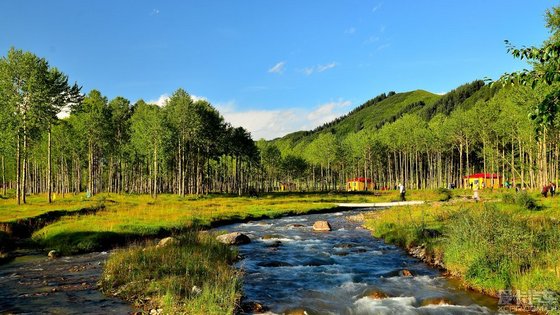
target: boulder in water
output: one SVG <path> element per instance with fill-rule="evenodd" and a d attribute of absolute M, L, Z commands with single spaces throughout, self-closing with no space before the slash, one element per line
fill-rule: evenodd
<path fill-rule="evenodd" d="M 412 272 L 407 269 L 403 269 L 400 273 L 401 276 L 404 277 L 411 277 L 413 276 Z"/>
<path fill-rule="evenodd" d="M 372 290 L 374 291 L 367 292 L 365 295 L 366 297 L 377 300 L 386 298 L 390 297 L 387 294 L 381 291 L 377 290 Z"/>
<path fill-rule="evenodd" d="M 301 308 L 298 308 L 294 309 L 285 310 L 283 314 L 288 315 L 309 315 L 309 314 L 305 309 Z"/>
<path fill-rule="evenodd" d="M 453 303 L 448 299 L 444 297 L 437 297 L 433 298 L 428 298 L 423 300 L 421 304 L 421 306 L 436 305 L 452 305 Z"/>
<path fill-rule="evenodd" d="M 316 231 L 330 231 L 332 230 L 331 226 L 328 221 L 316 221 L 313 225 L 313 230 Z"/>
<path fill-rule="evenodd" d="M 247 244 L 251 242 L 250 238 L 246 235 L 242 233 L 238 232 L 233 232 L 231 233 L 225 234 L 217 236 L 216 239 L 220 242 L 227 245 L 240 245 Z"/>
<path fill-rule="evenodd" d="M 277 234 L 266 234 L 262 236 L 263 241 L 264 240 L 277 239 L 285 238 L 281 235 Z"/>
<path fill-rule="evenodd" d="M 246 302 L 242 303 L 241 308 L 244 311 L 242 312 L 256 314 L 267 312 L 268 308 L 257 302 L 249 301 L 250 302 Z"/>

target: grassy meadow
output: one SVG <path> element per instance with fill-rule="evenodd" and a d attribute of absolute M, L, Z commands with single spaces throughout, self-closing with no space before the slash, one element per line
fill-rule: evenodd
<path fill-rule="evenodd" d="M 348 193 L 284 193 L 264 194 L 258 198 L 216 195 L 179 197 L 175 195 L 159 195 L 157 199 L 144 195 L 130 195 L 100 194 L 88 199 L 83 195 L 68 195 L 64 198 L 57 197 L 53 204 L 48 204 L 45 195 L 29 196 L 27 205 L 17 206 L 13 198 L 0 200 L 0 222 L 11 222 L 33 218 L 54 211 L 67 210 L 67 214 L 58 220 L 35 231 L 32 236 L 33 242 L 47 250 L 55 249 L 65 255 L 105 249 L 118 245 L 129 245 L 113 252 L 107 262 L 100 284 L 105 293 L 123 298 L 145 311 L 161 308 L 164 313 L 213 314 L 230 314 L 239 304 L 241 294 L 240 275 L 230 266 L 236 256 L 235 251 L 217 242 L 211 234 L 197 232 L 202 229 L 230 222 L 264 218 L 271 218 L 289 214 L 301 214 L 331 209 L 340 202 L 383 202 L 398 200 L 398 192 L 386 191 L 377 195 Z M 430 191 L 413 191 L 407 198 L 419 200 L 438 200 L 440 194 Z M 154 239 L 172 234 L 178 237 L 178 243 L 158 249 L 154 245 Z M 83 215 L 72 215 L 74 210 L 102 207 L 99 212 Z"/>
<path fill-rule="evenodd" d="M 482 202 L 462 201 L 456 197 L 446 202 L 438 202 L 417 206 L 407 206 L 372 212 L 366 216 L 365 224 L 375 236 L 406 248 L 424 246 L 430 260 L 443 262 L 447 271 L 452 275 L 461 279 L 467 287 L 496 296 L 500 290 L 512 289 L 526 291 L 533 290 L 537 291 L 548 290 L 560 292 L 560 198 L 543 198 L 537 193 L 514 192 L 502 190 L 492 192 L 488 191 L 481 192 Z"/>
<path fill-rule="evenodd" d="M 114 251 L 107 262 L 100 284 L 105 293 L 120 297 L 146 311 L 161 308 L 164 313 L 219 314 L 233 313 L 241 298 L 240 274 L 230 266 L 238 254 L 234 250 L 217 242 L 214 236 L 201 230 L 227 223 L 328 210 L 343 202 L 383 202 L 399 200 L 397 191 L 384 191 L 379 194 L 329 193 L 283 193 L 263 194 L 257 198 L 217 195 L 180 197 L 176 195 L 159 195 L 157 199 L 144 195 L 100 194 L 88 199 L 83 195 L 68 195 L 48 204 L 44 195 L 30 196 L 27 205 L 16 207 L 14 199 L 0 199 L 0 222 L 12 222 L 32 218 L 54 211 L 68 211 L 60 219 L 33 232 L 32 241 L 46 250 L 56 249 L 64 255 L 106 249 L 119 245 L 123 248 Z M 494 295 L 501 289 L 540 290 L 560 291 L 560 198 L 543 198 L 537 193 L 515 193 L 510 190 L 481 191 L 482 202 L 472 202 L 470 190 L 416 190 L 407 192 L 407 200 L 427 200 L 425 205 L 397 207 L 372 212 L 366 215 L 365 225 L 375 236 L 407 248 L 423 245 L 429 254 L 443 261 L 448 272 L 462 279 L 467 286 Z M 175 235 L 178 241 L 170 246 L 156 249 L 155 240 L 168 235 Z M 78 214 L 72 212 L 90 208 L 101 208 L 96 213 Z"/>

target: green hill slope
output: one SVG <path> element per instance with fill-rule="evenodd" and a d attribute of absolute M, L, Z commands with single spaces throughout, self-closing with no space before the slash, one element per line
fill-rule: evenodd
<path fill-rule="evenodd" d="M 400 93 L 390 93 L 388 97 L 383 94 L 363 104 L 349 114 L 319 127 L 312 131 L 300 131 L 289 134 L 283 137 L 271 141 L 280 148 L 283 153 L 285 148 L 292 148 L 312 142 L 319 134 L 329 132 L 341 137 L 344 137 L 351 133 L 364 129 L 369 130 L 374 130 L 380 128 L 383 124 L 394 121 L 404 114 L 416 111 L 437 101 L 441 96 L 422 90 Z"/>

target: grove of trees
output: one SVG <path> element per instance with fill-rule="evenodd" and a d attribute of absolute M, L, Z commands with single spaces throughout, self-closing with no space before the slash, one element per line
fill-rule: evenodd
<path fill-rule="evenodd" d="M 240 194 L 256 191 L 274 191 L 286 183 L 298 190 L 323 191 L 343 189 L 347 178 L 371 177 L 378 187 L 393 187 L 402 181 L 408 188 L 429 188 L 444 187 L 452 183 L 462 187 L 464 176 L 476 172 L 497 173 L 506 181 L 533 188 L 560 179 L 560 119 L 557 114 L 560 100 L 560 10 L 555 7 L 547 12 L 547 26 L 553 35 L 540 47 L 517 48 L 507 42 L 508 51 L 515 57 L 528 60 L 533 68 L 529 70 L 505 75 L 500 81 L 491 85 L 478 81 L 463 85 L 439 98 L 426 92 L 371 124 L 356 119 L 358 113 L 403 98 L 402 94 L 391 92 L 377 96 L 346 115 L 313 130 L 270 141 L 261 140 L 255 143 L 246 129 L 231 127 L 211 104 L 204 100 L 193 100 L 185 90 L 177 89 L 162 107 L 139 100 L 133 103 L 122 96 L 109 100 L 100 91 L 92 90 L 85 96 L 77 84 L 69 84 L 67 76 L 45 60 L 31 53 L 12 48 L 0 61 L 0 164 L 2 196 L 14 189 L 17 203 L 26 202 L 26 194 L 47 193 L 50 202 L 53 193 L 62 194 L 86 192 L 93 194 L 101 192 L 150 194 L 155 197 L 160 193 L 189 194 L 225 193 Z M 337 133 L 337 127 L 350 117 L 353 125 Z M 64 120 L 57 117 L 63 110 L 70 114 Z"/>
<path fill-rule="evenodd" d="M 6 195 L 8 188 L 15 189 L 17 202 L 26 203 L 26 194 L 47 192 L 50 200 L 52 191 L 61 195 L 86 191 L 92 195 L 100 192 L 129 193 L 150 193 L 155 197 L 158 193 L 197 194 L 216 192 L 242 193 L 249 190 L 257 175 L 250 170 L 259 160 L 258 151 L 248 132 L 242 128 L 235 128 L 228 124 L 213 106 L 204 100 L 194 101 L 187 92 L 179 88 L 162 107 L 139 100 L 133 104 L 121 96 L 109 101 L 100 91 L 94 90 L 83 96 L 78 85 L 69 85 L 67 76 L 32 53 L 12 49 L 0 61 L 0 155 L 2 182 L 2 194 Z M 63 110 L 69 111 L 68 118 L 60 119 L 56 116 Z"/>

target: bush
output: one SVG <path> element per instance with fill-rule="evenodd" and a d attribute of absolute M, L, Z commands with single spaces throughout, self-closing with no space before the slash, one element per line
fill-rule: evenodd
<path fill-rule="evenodd" d="M 449 201 L 452 197 L 452 192 L 450 189 L 444 188 L 439 188 L 438 187 L 437 192 L 439 195 L 439 199 L 437 200 L 444 202 Z"/>
<path fill-rule="evenodd" d="M 502 201 L 507 204 L 515 204 L 525 209 L 532 210 L 538 210 L 538 206 L 535 199 L 525 191 L 523 191 L 516 194 L 508 193 L 503 194 L 502 197 Z"/>
<path fill-rule="evenodd" d="M 515 204 L 516 202 L 516 195 L 512 193 L 506 193 L 502 195 L 502 202 L 506 203 L 507 204 Z"/>
<path fill-rule="evenodd" d="M 515 199 L 516 199 L 516 204 L 526 209 L 531 210 L 538 210 L 538 207 L 535 199 L 530 195 L 526 192 L 525 191 L 518 193 Z"/>

